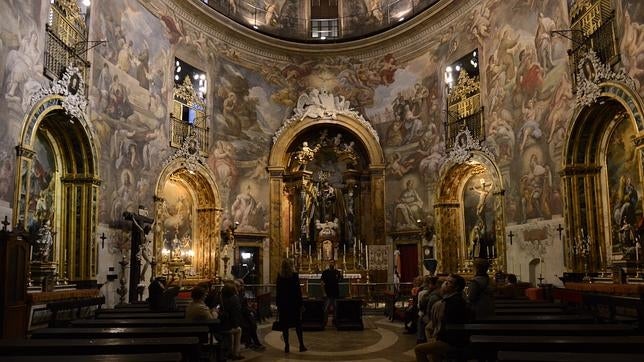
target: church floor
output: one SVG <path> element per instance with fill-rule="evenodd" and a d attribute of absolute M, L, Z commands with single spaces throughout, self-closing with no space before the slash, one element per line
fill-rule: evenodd
<path fill-rule="evenodd" d="M 298 352 L 298 344 L 294 328 L 290 332 L 290 338 L 291 352 L 287 354 L 283 351 L 281 332 L 276 332 L 271 330 L 272 321 L 259 325 L 258 332 L 266 349 L 263 353 L 242 348 L 241 354 L 246 358 L 242 361 L 364 361 L 382 362 L 393 361 L 399 362 L 415 361 L 413 351 L 416 341 L 416 335 L 403 334 L 404 329 L 402 322 L 391 322 L 384 316 L 364 315 L 363 320 L 365 327 L 363 331 L 338 331 L 334 328 L 329 326 L 323 331 L 304 331 L 304 341 L 308 351 L 302 353 Z"/>

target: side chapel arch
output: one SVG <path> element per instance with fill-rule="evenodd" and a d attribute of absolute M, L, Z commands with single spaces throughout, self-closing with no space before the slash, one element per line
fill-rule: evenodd
<path fill-rule="evenodd" d="M 177 157 L 167 163 L 160 174 L 155 187 L 154 202 L 155 206 L 154 245 L 154 254 L 158 262 L 163 260 L 162 250 L 172 241 L 165 237 L 164 231 L 172 231 L 163 229 L 169 215 L 165 211 L 165 202 L 168 195 L 164 195 L 167 183 L 174 183 L 179 185 L 187 191 L 191 199 L 192 209 L 189 213 L 193 216 L 188 220 L 191 230 L 191 240 L 190 248 L 193 252 L 190 262 L 192 270 L 196 275 L 204 277 L 212 277 L 219 271 L 220 261 L 219 255 L 221 220 L 222 212 L 220 195 L 212 171 L 202 163 L 192 162 L 181 157 Z M 164 265 L 159 262 L 158 267 L 161 272 Z"/>
<path fill-rule="evenodd" d="M 608 267 L 615 263 L 626 265 L 635 258 L 630 246 L 620 244 L 620 229 L 625 228 L 635 229 L 637 220 L 630 217 L 624 226 L 624 218 L 615 216 L 617 209 L 623 210 L 626 206 L 624 199 L 629 196 L 619 194 L 629 185 L 623 184 L 626 179 L 639 195 L 636 205 L 628 205 L 630 215 L 642 215 L 642 182 L 644 178 L 643 160 L 644 144 L 644 104 L 641 98 L 630 85 L 620 81 L 609 80 L 597 84 L 596 97 L 577 108 L 572 116 L 570 130 L 564 144 L 562 169 L 561 173 L 564 199 L 566 230 L 565 229 L 564 256 L 565 266 L 574 271 L 583 272 L 587 266 L 590 272 Z M 616 166 L 611 163 L 610 147 L 614 146 L 615 140 L 613 135 L 621 124 L 629 139 L 624 141 L 625 148 L 622 152 L 630 150 L 630 155 L 623 155 L 632 158 L 629 162 L 621 162 Z M 581 236 L 589 242 L 585 251 L 581 247 Z M 623 221 L 617 222 L 616 217 Z"/>
<path fill-rule="evenodd" d="M 486 192 L 483 206 L 487 208 L 487 244 L 484 243 L 478 247 L 485 248 L 484 253 L 494 254 L 494 261 L 492 265 L 495 269 L 504 270 L 506 265 L 505 250 L 504 183 L 500 172 L 494 161 L 484 152 L 470 149 L 468 159 L 463 161 L 448 161 L 442 167 L 439 173 L 439 181 L 435 190 L 435 219 L 437 241 L 436 246 L 436 258 L 438 262 L 438 272 L 465 272 L 470 271 L 473 258 L 479 255 L 473 255 L 474 245 L 472 241 L 474 232 L 471 224 L 476 224 L 476 218 L 466 217 L 464 194 L 468 185 L 472 188 L 469 192 Z M 471 206 L 470 214 L 476 214 L 478 205 Z M 471 181 L 477 181 L 474 185 Z"/>
<path fill-rule="evenodd" d="M 61 277 L 71 280 L 88 280 L 96 278 L 98 254 L 95 237 L 98 220 L 98 193 L 100 184 L 98 155 L 95 132 L 84 116 L 84 84 L 77 69 L 68 69 L 62 80 L 56 81 L 60 85 L 59 94 L 52 88 L 44 88 L 32 98 L 32 107 L 24 119 L 18 146 L 15 179 L 13 223 L 21 223 L 36 236 L 32 258 L 32 277 L 44 276 L 56 270 Z M 47 144 L 46 150 L 53 162 L 49 175 L 43 178 L 36 151 L 37 143 L 43 141 Z M 48 256 L 38 251 L 50 243 Z M 47 179 L 47 185 L 42 185 L 42 179 Z"/>
<path fill-rule="evenodd" d="M 356 139 L 357 149 L 362 149 L 366 160 L 364 168 L 358 177 L 362 184 L 360 202 L 366 215 L 369 215 L 369 222 L 358 226 L 360 235 L 368 244 L 379 245 L 385 245 L 384 172 L 384 155 L 379 143 L 378 136 L 373 127 L 356 112 L 348 110 L 344 112 L 332 113 L 322 117 L 310 116 L 304 112 L 298 114 L 304 115 L 299 119 L 296 109 L 296 116 L 286 121 L 280 130 L 276 132 L 273 145 L 269 157 L 268 166 L 270 185 L 270 231 L 271 247 L 270 260 L 271 280 L 274 279 L 279 269 L 279 264 L 291 240 L 286 220 L 289 214 L 288 205 L 288 198 L 285 194 L 285 187 L 293 173 L 290 168 L 293 152 L 301 147 L 300 141 L 303 135 L 311 131 L 319 133 L 320 129 L 333 129 L 347 133 Z"/>

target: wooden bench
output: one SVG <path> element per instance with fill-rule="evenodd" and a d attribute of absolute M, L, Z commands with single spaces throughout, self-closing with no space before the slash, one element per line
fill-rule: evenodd
<path fill-rule="evenodd" d="M 116 304 L 113 309 L 149 309 L 150 307 L 148 303 L 134 303 L 130 304 Z"/>
<path fill-rule="evenodd" d="M 526 307 L 522 308 L 494 308 L 495 315 L 501 316 L 502 315 L 528 315 L 533 314 L 542 315 L 546 314 L 547 315 L 560 315 L 566 313 L 561 309 L 543 308 Z"/>
<path fill-rule="evenodd" d="M 499 351 L 497 355 L 497 361 L 532 362 L 604 362 L 608 361 L 613 362 L 632 362 L 644 360 L 644 354 L 635 354 L 612 352 L 614 353 L 603 353 L 559 352 L 531 352 L 509 351 Z"/>
<path fill-rule="evenodd" d="M 592 316 L 580 315 L 545 315 L 523 314 L 521 315 L 499 315 L 487 318 L 484 318 L 476 320 L 477 323 L 551 323 L 557 323 L 561 324 L 568 323 L 587 323 L 589 324 L 594 322 L 594 318 Z"/>
<path fill-rule="evenodd" d="M 15 340 L 0 340 L 0 356 L 33 355 L 83 355 L 106 354 L 149 353 L 172 352 L 181 352 L 184 361 L 198 361 L 200 344 L 198 337 L 170 337 L 168 338 L 136 338 L 76 339 L 37 339 Z"/>
<path fill-rule="evenodd" d="M 202 344 L 209 343 L 209 328 L 206 326 L 175 326 L 171 328 L 140 327 L 112 328 L 108 327 L 104 328 L 46 328 L 33 331 L 31 335 L 31 339 L 72 339 L 89 338 L 93 339 L 104 338 L 130 338 L 153 337 L 197 337 Z"/>
<path fill-rule="evenodd" d="M 640 329 L 644 331 L 644 303 L 640 298 L 630 297 L 616 296 L 604 294 L 586 293 L 582 293 L 582 301 L 584 309 L 592 314 L 599 322 L 616 322 L 637 323 Z"/>
<path fill-rule="evenodd" d="M 256 316 L 258 322 L 262 322 L 262 321 L 271 317 L 272 315 L 270 307 L 271 305 L 271 294 L 269 291 L 268 293 L 258 294 L 255 298 L 257 308 L 257 312 Z"/>
<path fill-rule="evenodd" d="M 177 352 L 178 353 L 160 353 L 138 354 L 115 354 L 93 355 L 61 355 L 57 356 L 49 355 L 25 356 L 4 356 L 2 359 L 3 362 L 84 362 L 88 361 L 103 362 L 178 362 L 182 360 L 182 354 Z"/>
<path fill-rule="evenodd" d="M 449 331 L 455 331 L 464 333 L 468 335 L 512 335 L 516 336 L 525 335 L 541 335 L 545 336 L 568 335 L 593 336 L 600 335 L 633 335 L 638 331 L 632 326 L 621 324 L 535 324 L 531 323 L 521 324 L 485 324 L 471 323 L 469 324 L 450 324 L 445 327 Z"/>
<path fill-rule="evenodd" d="M 618 351 L 626 353 L 644 353 L 644 336 L 536 336 L 532 335 L 528 336 L 506 335 L 499 336 L 483 335 L 472 335 L 470 338 L 470 348 L 482 358 L 496 359 L 498 351 L 521 351 L 528 352 L 532 351 L 545 352 L 576 352 L 599 353 L 607 351 Z"/>
<path fill-rule="evenodd" d="M 185 312 L 165 312 L 147 313 L 131 312 L 129 313 L 112 313 L 100 314 L 96 316 L 96 319 L 181 319 L 185 318 Z"/>
<path fill-rule="evenodd" d="M 517 303 L 506 303 L 495 301 L 495 307 L 500 308 L 526 308 L 530 307 L 537 308 L 545 308 L 560 309 L 564 309 L 563 305 L 555 303 L 543 302 Z"/>
<path fill-rule="evenodd" d="M 207 320 L 195 321 L 183 319 L 88 319 L 86 320 L 75 320 L 70 323 L 71 327 L 78 328 L 92 327 L 103 328 L 113 328 L 136 327 L 166 327 L 170 328 L 192 326 L 208 326 L 211 332 L 216 332 L 219 330 L 220 322 L 219 320 Z"/>
<path fill-rule="evenodd" d="M 83 309 L 95 307 L 99 310 L 105 302 L 105 296 L 99 296 L 101 297 L 82 298 L 58 301 L 47 303 L 46 308 L 51 311 L 51 318 L 49 323 L 49 327 L 57 327 L 65 324 L 70 320 L 83 317 L 82 313 Z M 62 319 L 61 317 L 66 311 L 69 318 Z"/>

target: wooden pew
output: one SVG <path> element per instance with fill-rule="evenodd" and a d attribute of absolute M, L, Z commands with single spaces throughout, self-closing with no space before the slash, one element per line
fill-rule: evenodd
<path fill-rule="evenodd" d="M 33 355 L 41 355 L 45 354 L 56 355 L 70 355 L 119 354 L 140 353 L 181 352 L 184 361 L 198 361 L 200 344 L 198 337 L 169 337 L 167 338 L 132 338 L 118 339 L 114 338 L 98 339 L 37 339 L 15 340 L 0 340 L 0 356 Z"/>
<path fill-rule="evenodd" d="M 506 303 L 495 301 L 495 307 L 502 308 L 529 308 L 527 307 L 542 308 L 563 309 L 566 307 L 558 303 L 542 302 L 518 303 Z"/>
<path fill-rule="evenodd" d="M 85 328 L 86 327 L 109 328 L 142 327 L 166 327 L 170 328 L 192 326 L 208 326 L 211 331 L 218 331 L 220 324 L 220 320 L 210 320 L 194 321 L 183 319 L 89 319 L 87 320 L 76 320 L 69 323 L 73 327 Z"/>
<path fill-rule="evenodd" d="M 135 310 L 140 309 L 149 309 L 150 307 L 148 303 L 135 303 L 131 304 L 118 304 L 114 306 L 114 309 L 122 309 L 126 310 L 135 309 Z"/>
<path fill-rule="evenodd" d="M 524 308 L 495 308 L 495 315 L 527 315 L 531 314 L 546 315 L 557 315 L 566 314 L 562 309 L 542 308 L 526 307 Z"/>
<path fill-rule="evenodd" d="M 640 354 L 619 353 L 619 351 L 611 353 L 606 352 L 598 353 L 544 352 L 531 352 L 509 351 L 498 351 L 497 361 L 532 362 L 604 362 L 608 361 L 613 362 L 631 362 L 644 360 L 644 355 Z"/>
<path fill-rule="evenodd" d="M 124 328 L 45 328 L 33 331 L 31 335 L 31 339 L 72 339 L 89 338 L 93 339 L 104 338 L 130 338 L 153 337 L 198 337 L 200 343 L 204 344 L 209 342 L 209 328 L 206 326 L 184 326 L 176 327 L 169 328 L 140 327 Z"/>
<path fill-rule="evenodd" d="M 515 336 L 532 335 L 552 336 L 563 335 L 596 336 L 597 335 L 632 335 L 637 333 L 636 327 L 622 324 L 535 324 L 531 323 L 523 324 L 485 324 L 471 323 L 469 324 L 450 324 L 446 326 L 446 330 L 461 332 L 470 335 L 511 335 Z"/>
<path fill-rule="evenodd" d="M 482 358 L 496 359 L 498 351 L 520 351 L 529 352 L 533 351 L 544 352 L 575 352 L 598 353 L 609 351 L 618 351 L 626 353 L 644 353 L 644 336 L 580 336 L 576 335 L 572 336 L 536 336 L 532 335 L 528 336 L 506 335 L 499 336 L 481 335 L 472 335 L 470 338 L 470 348 Z"/>
<path fill-rule="evenodd" d="M 82 298 L 58 301 L 47 303 L 46 308 L 51 311 L 51 318 L 49 323 L 49 327 L 56 327 L 62 325 L 70 320 L 82 317 L 81 313 L 83 309 L 94 307 L 100 309 L 105 302 L 105 296 L 99 296 L 101 297 Z M 60 316 L 64 314 L 71 314 L 67 320 L 61 320 Z M 67 311 L 68 313 L 63 313 Z"/>
<path fill-rule="evenodd" d="M 527 315 L 523 314 L 521 315 L 499 315 L 487 318 L 484 318 L 476 320 L 477 323 L 547 323 L 556 323 L 560 324 L 569 323 L 587 323 L 589 324 L 594 322 L 594 318 L 592 316 L 580 315 L 539 315 L 529 314 Z"/>
<path fill-rule="evenodd" d="M 302 326 L 303 330 L 311 331 L 314 330 L 324 330 L 326 323 L 324 310 L 325 302 L 324 300 L 312 299 L 304 299 L 303 302 L 304 311 L 302 314 Z"/>
<path fill-rule="evenodd" d="M 138 354 L 116 354 L 94 355 L 62 355 L 58 356 L 48 355 L 26 356 L 6 356 L 2 358 L 2 362 L 85 362 L 87 361 L 102 362 L 178 362 L 182 360 L 182 354 L 177 352 L 178 353 L 160 353 Z"/>
<path fill-rule="evenodd" d="M 96 316 L 96 319 L 181 319 L 185 318 L 185 312 L 168 312 L 146 313 L 131 312 L 129 313 L 114 313 L 100 314 Z"/>

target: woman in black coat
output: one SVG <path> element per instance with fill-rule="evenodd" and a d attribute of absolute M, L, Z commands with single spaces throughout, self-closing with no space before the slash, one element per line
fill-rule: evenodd
<path fill-rule="evenodd" d="M 299 343 L 299 349 L 301 353 L 308 349 L 304 346 L 301 319 L 301 315 L 303 306 L 302 297 L 299 280 L 299 275 L 294 272 L 292 263 L 289 259 L 284 259 L 281 264 L 281 268 L 276 283 L 276 301 L 278 309 L 279 321 L 282 331 L 285 347 L 285 352 L 289 353 L 289 328 L 295 328 Z"/>

